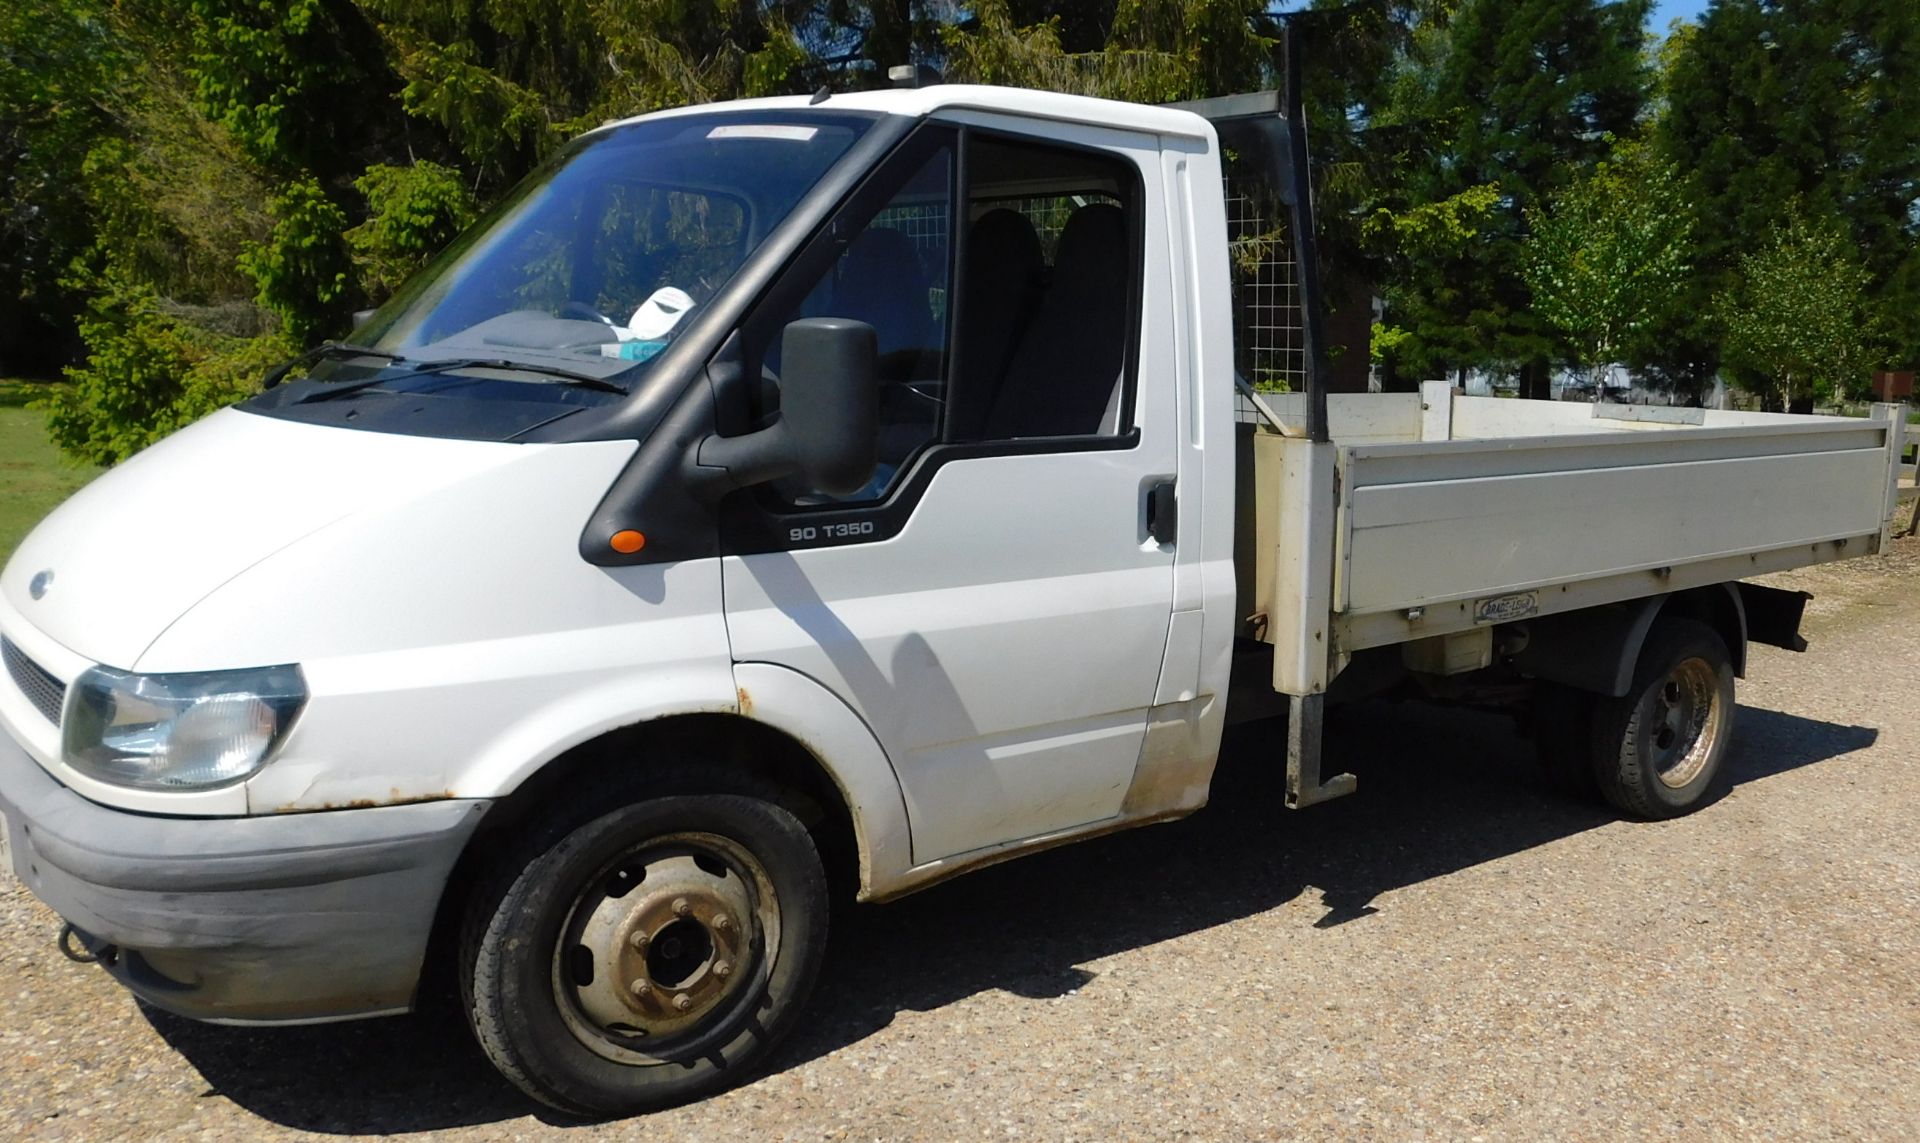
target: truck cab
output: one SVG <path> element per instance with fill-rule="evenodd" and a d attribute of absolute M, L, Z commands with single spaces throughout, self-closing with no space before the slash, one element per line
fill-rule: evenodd
<path fill-rule="evenodd" d="M 1031 92 L 937 87 L 683 109 L 609 125 L 574 142 L 310 371 L 172 436 L 80 492 L 31 534 L 0 578 L 8 679 L 0 684 L 0 803 L 19 875 L 73 925 L 68 937 L 149 1002 L 195 1017 L 238 1022 L 327 1020 L 407 1009 L 428 955 L 459 958 L 490 998 L 503 1066 L 541 1097 L 575 1110 L 621 1110 L 727 1081 L 766 1038 L 796 1012 L 824 938 L 827 868 L 871 900 L 1046 843 L 1193 811 L 1206 801 L 1234 640 L 1232 386 L 1225 247 L 1216 134 L 1193 113 Z M 639 806 L 709 823 L 615 853 L 528 898 L 556 905 L 537 967 L 497 965 L 476 908 L 508 927 L 520 881 L 568 838 Z M 512 973 L 551 974 L 571 974 L 530 1029 Z M 620 1069 L 598 1095 L 576 1086 L 599 1065 Z"/>

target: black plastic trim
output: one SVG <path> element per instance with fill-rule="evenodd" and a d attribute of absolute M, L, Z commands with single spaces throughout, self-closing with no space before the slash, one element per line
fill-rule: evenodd
<path fill-rule="evenodd" d="M 921 452 L 910 464 L 905 475 L 883 500 L 852 505 L 831 504 L 792 506 L 779 503 L 765 487 L 742 490 L 727 497 L 720 505 L 720 533 L 722 552 L 733 556 L 879 542 L 896 537 L 910 520 L 937 472 L 950 463 L 983 458 L 1129 450 L 1139 446 L 1140 430 L 1132 428 L 1117 436 L 1084 436 L 936 444 Z"/>
<path fill-rule="evenodd" d="M 24 654 L 9 640 L 0 635 L 0 656 L 13 682 L 39 713 L 56 726 L 60 724 L 67 689 L 67 685 Z"/>

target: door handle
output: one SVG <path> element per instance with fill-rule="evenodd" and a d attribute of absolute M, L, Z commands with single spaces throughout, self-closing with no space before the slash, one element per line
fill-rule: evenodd
<path fill-rule="evenodd" d="M 1178 512 L 1175 480 L 1169 479 L 1153 484 L 1147 491 L 1146 511 L 1147 527 L 1150 536 L 1158 543 L 1164 545 L 1174 544 L 1177 536 Z"/>

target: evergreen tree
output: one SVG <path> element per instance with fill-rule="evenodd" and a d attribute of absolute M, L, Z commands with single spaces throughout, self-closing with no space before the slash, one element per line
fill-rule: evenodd
<path fill-rule="evenodd" d="M 1650 74 L 1643 52 L 1650 0 L 1464 0 L 1446 23 L 1444 38 L 1430 38 L 1426 57 L 1411 56 L 1395 114 L 1405 122 L 1446 122 L 1452 129 L 1408 180 L 1412 204 L 1436 204 L 1479 187 L 1496 186 L 1499 200 L 1470 241 L 1454 254 L 1419 260 L 1405 280 L 1388 290 L 1390 319 L 1414 332 L 1401 351 L 1408 367 L 1424 375 L 1476 368 L 1522 368 L 1524 393 L 1544 397 L 1555 335 L 1534 310 L 1521 271 L 1521 249 L 1528 233 L 1527 210 L 1606 155 L 1608 136 L 1633 137 L 1648 96 Z"/>
<path fill-rule="evenodd" d="M 1708 299 L 1731 288 L 1742 256 L 1801 204 L 1812 218 L 1839 220 L 1869 276 L 1868 299 L 1884 332 L 1885 348 L 1909 363 L 1920 360 L 1920 252 L 1920 121 L 1920 7 L 1909 0 L 1716 0 L 1668 70 L 1666 108 L 1657 134 L 1668 158 L 1689 177 L 1701 250 L 1695 289 L 1677 324 L 1676 339 L 1712 343 L 1718 332 L 1705 325 Z"/>
<path fill-rule="evenodd" d="M 85 198 L 74 190 L 83 183 L 85 159 L 94 142 L 113 127 L 109 107 L 119 69 L 126 64 L 102 5 L 45 0 L 15 0 L 0 7 L 0 372 L 56 369 L 71 351 L 76 305 L 60 284 L 72 257 L 92 242 L 92 221 Z"/>

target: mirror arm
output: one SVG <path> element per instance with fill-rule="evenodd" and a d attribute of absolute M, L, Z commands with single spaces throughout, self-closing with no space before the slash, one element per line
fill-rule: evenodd
<path fill-rule="evenodd" d="M 728 492 L 791 475 L 800 468 L 781 423 L 736 437 L 707 436 L 697 441 L 688 452 L 686 466 L 690 486 L 703 501 L 716 502 Z"/>

